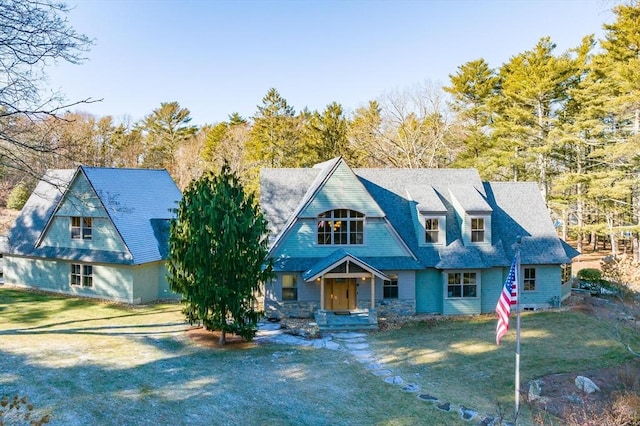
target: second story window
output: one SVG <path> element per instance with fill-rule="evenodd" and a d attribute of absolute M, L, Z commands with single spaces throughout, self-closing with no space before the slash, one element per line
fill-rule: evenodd
<path fill-rule="evenodd" d="M 71 218 L 71 239 L 92 239 L 92 218 L 88 217 L 82 217 L 76 216 Z"/>
<path fill-rule="evenodd" d="M 485 242 L 485 220 L 482 218 L 471 218 L 471 242 Z"/>
<path fill-rule="evenodd" d="M 331 210 L 318 215 L 317 230 L 317 241 L 319 245 L 361 245 L 364 241 L 364 214 L 358 212 L 353 210 L 341 209 Z"/>
<path fill-rule="evenodd" d="M 425 218 L 425 243 L 439 243 L 439 222 L 437 218 Z"/>

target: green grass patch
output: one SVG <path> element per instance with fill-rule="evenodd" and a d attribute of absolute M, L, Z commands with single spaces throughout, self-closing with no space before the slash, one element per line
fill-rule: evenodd
<path fill-rule="evenodd" d="M 0 396 L 26 395 L 41 415 L 51 415 L 52 425 L 94 424 L 109 425 L 126 424 L 331 425 L 466 425 L 457 413 L 446 413 L 378 377 L 347 352 L 285 345 L 264 344 L 242 349 L 218 349 L 195 345 L 188 337 L 180 306 L 173 304 L 132 307 L 87 300 L 0 288 Z M 472 408 L 482 413 L 496 413 L 499 404 L 509 417 L 513 404 L 515 332 L 512 328 L 499 347 L 495 345 L 495 319 L 490 315 L 410 324 L 401 329 L 369 334 L 367 339 L 376 358 L 397 375 L 443 401 Z M 620 364 L 632 358 L 621 338 L 640 348 L 639 334 L 577 312 L 542 312 L 522 314 L 521 383 L 550 373 L 571 372 Z"/>
<path fill-rule="evenodd" d="M 515 375 L 516 325 L 515 316 L 511 320 L 511 330 L 498 347 L 495 343 L 495 331 L 496 321 L 493 316 L 479 316 L 470 318 L 445 318 L 437 321 L 417 323 L 383 333 L 375 333 L 370 336 L 370 344 L 385 363 L 405 376 L 414 378 L 426 392 L 456 404 L 464 404 L 484 412 L 497 413 L 497 407 L 507 407 L 507 415 L 514 406 Z M 566 311 L 547 311 L 521 314 L 520 384 L 525 386 L 528 381 L 548 374 L 580 371 L 618 365 L 633 358 L 619 339 L 620 334 L 611 323 L 578 312 Z M 636 332 L 636 342 L 640 343 Z"/>

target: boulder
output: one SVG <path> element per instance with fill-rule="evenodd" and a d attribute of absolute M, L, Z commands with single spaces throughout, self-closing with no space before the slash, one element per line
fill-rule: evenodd
<path fill-rule="evenodd" d="M 542 390 L 543 384 L 542 380 L 537 379 L 539 380 L 534 380 L 530 382 L 528 394 L 528 401 L 531 402 L 540 399 L 542 395 Z"/>
<path fill-rule="evenodd" d="M 590 379 L 586 377 L 582 376 L 577 376 L 575 380 L 575 385 L 581 390 L 589 394 L 600 391 L 600 388 Z"/>

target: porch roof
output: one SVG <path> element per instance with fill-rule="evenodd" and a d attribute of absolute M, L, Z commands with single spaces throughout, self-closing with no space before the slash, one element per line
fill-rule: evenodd
<path fill-rule="evenodd" d="M 343 249 L 339 249 L 328 256 L 319 260 L 309 269 L 304 272 L 302 276 L 305 281 L 312 281 L 326 273 L 347 260 L 352 262 L 376 276 L 385 280 L 389 279 L 386 275 L 374 267 L 352 255 Z"/>

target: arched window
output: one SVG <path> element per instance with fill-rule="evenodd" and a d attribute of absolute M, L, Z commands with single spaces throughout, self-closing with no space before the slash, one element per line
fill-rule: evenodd
<path fill-rule="evenodd" d="M 318 216 L 317 229 L 317 241 L 319 245 L 359 245 L 363 244 L 364 236 L 364 214 L 358 212 L 353 210 L 341 209 L 337 209 L 322 213 Z"/>

